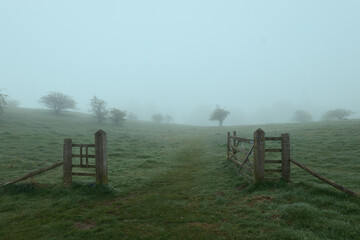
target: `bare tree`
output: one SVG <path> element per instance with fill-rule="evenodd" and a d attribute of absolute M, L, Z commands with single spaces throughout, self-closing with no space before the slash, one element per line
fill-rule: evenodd
<path fill-rule="evenodd" d="M 39 102 L 46 107 L 54 110 L 56 114 L 58 114 L 62 111 L 66 109 L 73 109 L 76 107 L 76 103 L 71 97 L 58 92 L 52 92 L 40 98 Z"/>
<path fill-rule="evenodd" d="M 335 119 L 339 120 L 343 120 L 347 117 L 355 113 L 349 110 L 343 109 L 334 109 L 336 110 L 331 110 L 327 112 L 323 115 L 323 119 L 326 120 L 331 120 Z"/>
<path fill-rule="evenodd" d="M 13 99 L 9 99 L 7 102 L 7 107 L 12 108 L 18 108 L 20 105 L 20 101 Z"/>
<path fill-rule="evenodd" d="M 126 120 L 125 116 L 126 118 L 126 112 L 124 111 L 119 110 L 119 109 L 114 108 L 112 109 L 111 109 L 110 113 L 110 117 L 114 122 L 116 125 L 120 125 L 119 124 L 124 122 Z"/>
<path fill-rule="evenodd" d="M 170 115 L 166 115 L 165 118 L 166 122 L 168 123 L 173 120 L 173 117 Z"/>
<path fill-rule="evenodd" d="M 213 121 L 219 121 L 219 126 L 222 126 L 223 124 L 223 122 L 230 113 L 230 112 L 217 106 L 216 108 L 211 115 L 210 119 L 208 120 Z"/>
<path fill-rule="evenodd" d="M 106 107 L 107 103 L 103 100 L 94 96 L 91 100 L 90 104 L 91 106 L 91 112 L 93 112 L 96 117 L 98 121 L 98 123 L 101 123 L 106 117 L 108 113 L 108 111 Z"/>
<path fill-rule="evenodd" d="M 156 114 L 152 115 L 152 120 L 156 122 L 162 122 L 164 120 L 164 116 L 160 114 Z"/>
<path fill-rule="evenodd" d="M 139 120 L 138 119 L 137 115 L 131 112 L 129 112 L 127 116 L 127 119 L 133 121 Z"/>
<path fill-rule="evenodd" d="M 1 94 L 1 89 L 0 91 L 0 115 L 2 114 L 5 109 L 5 108 L 7 104 L 7 100 L 6 102 L 7 95 L 2 93 Z"/>
<path fill-rule="evenodd" d="M 299 111 L 295 111 L 293 118 L 294 121 L 299 122 L 308 122 L 312 121 L 312 117 L 308 112 L 301 110 L 297 110 Z"/>

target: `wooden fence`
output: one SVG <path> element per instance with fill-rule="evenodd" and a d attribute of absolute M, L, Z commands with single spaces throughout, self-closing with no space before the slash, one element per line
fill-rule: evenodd
<path fill-rule="evenodd" d="M 289 134 L 285 133 L 278 137 L 265 137 L 265 132 L 261 129 L 259 129 L 254 132 L 254 139 L 249 139 L 241 138 L 236 136 L 236 132 L 233 133 L 233 137 L 228 131 L 227 150 L 227 156 L 229 160 L 235 163 L 238 168 L 240 173 L 247 179 L 251 179 L 256 183 L 264 183 L 265 181 L 274 180 L 281 178 L 286 181 L 290 181 L 290 143 Z M 277 148 L 266 148 L 266 141 L 276 142 L 280 142 L 281 146 Z M 280 159 L 273 159 L 278 153 Z M 277 173 L 281 173 L 281 176 L 273 176 Z M 245 143 L 249 146 L 247 148 L 243 147 Z M 276 169 L 269 166 L 275 166 L 278 165 Z M 241 142 L 241 149 L 239 146 Z"/>
<path fill-rule="evenodd" d="M 290 158 L 290 141 L 289 134 L 285 133 L 278 137 L 266 137 L 264 131 L 260 128 L 254 132 L 254 140 L 237 137 L 235 130 L 232 137 L 228 131 L 227 144 L 227 159 L 235 163 L 239 170 L 239 173 L 247 179 L 253 179 L 254 183 L 263 183 L 270 180 L 276 180 L 280 178 L 271 176 L 271 175 L 281 173 L 281 178 L 286 181 L 290 181 L 290 162 L 328 184 L 348 194 L 358 197 L 360 196 L 360 194 L 332 181 L 311 170 L 298 162 Z M 248 144 L 248 150 L 243 149 L 244 143 Z M 274 143 L 278 143 L 278 147 L 273 147 Z M 275 166 L 279 166 L 274 168 L 268 168 L 271 166 Z M 282 159 L 273 159 L 278 157 Z M 269 148 L 265 147 L 270 144 Z M 240 143 L 242 147 L 239 147 Z"/>
<path fill-rule="evenodd" d="M 72 183 L 72 176 L 92 176 L 96 177 L 96 184 L 98 185 L 102 184 L 105 185 L 108 183 L 107 168 L 107 134 L 102 130 L 100 130 L 95 133 L 95 144 L 73 144 L 71 139 L 64 139 L 63 150 L 63 161 L 54 164 L 29 173 L 21 177 L 16 178 L 0 184 L 0 186 L 4 186 L 12 184 L 21 181 L 39 174 L 45 172 L 63 165 L 63 180 L 65 185 L 68 185 Z M 90 168 L 95 169 L 95 173 L 73 172 L 72 169 L 74 168 L 79 168 L 88 169 Z M 79 148 L 79 154 L 73 154 L 73 148 Z M 79 159 L 79 164 L 73 164 L 73 159 Z M 89 149 L 94 149 L 95 154 L 89 154 Z M 89 159 L 95 159 L 95 164 L 91 164 Z"/>
<path fill-rule="evenodd" d="M 232 161 L 238 169 L 240 174 L 248 181 L 252 181 L 253 179 L 253 162 L 252 153 L 254 145 L 253 144 L 253 140 L 244 138 L 237 137 L 236 135 L 236 131 L 234 131 L 232 137 L 228 131 L 227 152 L 227 156 L 228 160 Z"/>
<path fill-rule="evenodd" d="M 64 139 L 63 150 L 63 176 L 64 184 L 67 185 L 71 184 L 72 180 L 72 176 L 92 176 L 96 177 L 96 184 L 108 184 L 107 169 L 107 134 L 102 130 L 100 130 L 95 133 L 95 144 L 73 144 L 71 139 Z M 95 169 L 95 173 L 73 172 L 73 168 L 78 168 L 87 169 L 91 168 Z M 89 148 L 95 148 L 95 155 L 89 154 Z M 79 148 L 79 154 L 73 154 L 73 148 Z M 79 164 L 73 164 L 73 158 L 79 159 Z M 89 164 L 89 159 L 95 159 L 95 164 Z"/>

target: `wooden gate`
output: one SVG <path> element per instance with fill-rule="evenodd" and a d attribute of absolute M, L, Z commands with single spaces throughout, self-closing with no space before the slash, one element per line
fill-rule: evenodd
<path fill-rule="evenodd" d="M 252 179 L 256 183 L 263 183 L 267 180 L 276 180 L 280 178 L 287 181 L 290 181 L 290 146 L 289 133 L 281 134 L 281 137 L 265 137 L 265 132 L 260 128 L 254 132 L 254 140 L 236 137 L 236 131 L 232 137 L 228 131 L 227 155 L 229 160 L 235 163 L 238 168 L 240 173 L 248 179 Z M 281 145 L 274 148 L 272 142 L 277 142 Z M 244 148 L 245 143 L 249 145 L 246 151 Z M 266 141 L 271 146 L 266 149 Z M 281 173 L 281 176 L 276 176 L 275 173 Z M 281 153 L 280 157 L 275 155 Z M 280 166 L 276 168 L 270 166 L 275 166 Z M 239 146 L 241 142 L 241 149 Z"/>
<path fill-rule="evenodd" d="M 72 176 L 92 176 L 96 177 L 96 184 L 108 184 L 107 169 L 107 134 L 102 130 L 100 130 L 95 133 L 95 144 L 76 144 L 72 143 L 72 139 L 64 139 L 63 150 L 63 177 L 65 185 L 70 185 L 72 182 Z M 73 172 L 73 168 L 87 169 L 91 168 L 95 169 L 95 173 Z M 73 148 L 79 148 L 79 154 L 73 154 Z M 89 154 L 90 149 L 94 149 L 94 154 Z M 95 164 L 90 163 L 91 159 L 95 159 Z M 73 159 L 77 159 L 77 161 L 74 165 Z"/>

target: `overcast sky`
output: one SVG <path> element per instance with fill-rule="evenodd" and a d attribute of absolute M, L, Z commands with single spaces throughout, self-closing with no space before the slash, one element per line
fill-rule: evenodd
<path fill-rule="evenodd" d="M 353 117 L 360 117 L 360 0 L 308 0 L 258 1 L 252 0 L 156 1 L 93 1 L 89 0 L 53 1 L 18 1 L 2 0 L 0 4 L 0 86 L 12 98 L 20 101 L 22 107 L 40 108 L 38 98 L 52 91 L 58 91 L 73 97 L 78 104 L 78 111 L 88 112 L 90 99 L 95 95 L 107 101 L 108 106 L 134 112 L 142 119 L 149 119 L 153 113 L 172 114 L 175 122 L 193 124 L 218 124 L 208 120 L 211 111 L 218 105 L 232 112 L 223 124 L 228 125 L 249 123 L 278 122 L 289 122 L 294 111 L 300 109 L 309 111 L 317 120 L 325 111 L 336 108 L 345 108 L 357 112 Z"/>

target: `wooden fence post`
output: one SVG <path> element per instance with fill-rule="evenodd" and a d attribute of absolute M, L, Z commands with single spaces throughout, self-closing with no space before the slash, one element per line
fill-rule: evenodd
<path fill-rule="evenodd" d="M 290 141 L 289 134 L 287 133 L 283 134 L 281 134 L 281 138 L 282 156 L 282 178 L 286 181 L 290 181 Z"/>
<path fill-rule="evenodd" d="M 233 136 L 234 136 L 233 141 L 233 145 L 235 148 L 236 144 L 236 140 L 235 139 L 236 135 L 236 131 L 233 131 Z"/>
<path fill-rule="evenodd" d="M 229 161 L 230 157 L 230 152 L 229 154 L 230 148 L 230 132 L 228 132 L 227 137 L 227 158 Z"/>
<path fill-rule="evenodd" d="M 254 180 L 255 184 L 258 183 L 264 183 L 265 177 L 264 175 L 265 171 L 265 133 L 262 129 L 258 128 L 254 133 Z"/>
<path fill-rule="evenodd" d="M 96 166 L 96 183 L 97 185 L 101 184 L 106 185 L 108 184 L 107 165 L 107 133 L 102 130 L 100 130 L 95 133 L 95 146 Z"/>
<path fill-rule="evenodd" d="M 69 185 L 72 183 L 72 139 L 64 139 L 63 148 L 63 180 L 64 184 L 68 186 Z"/>

